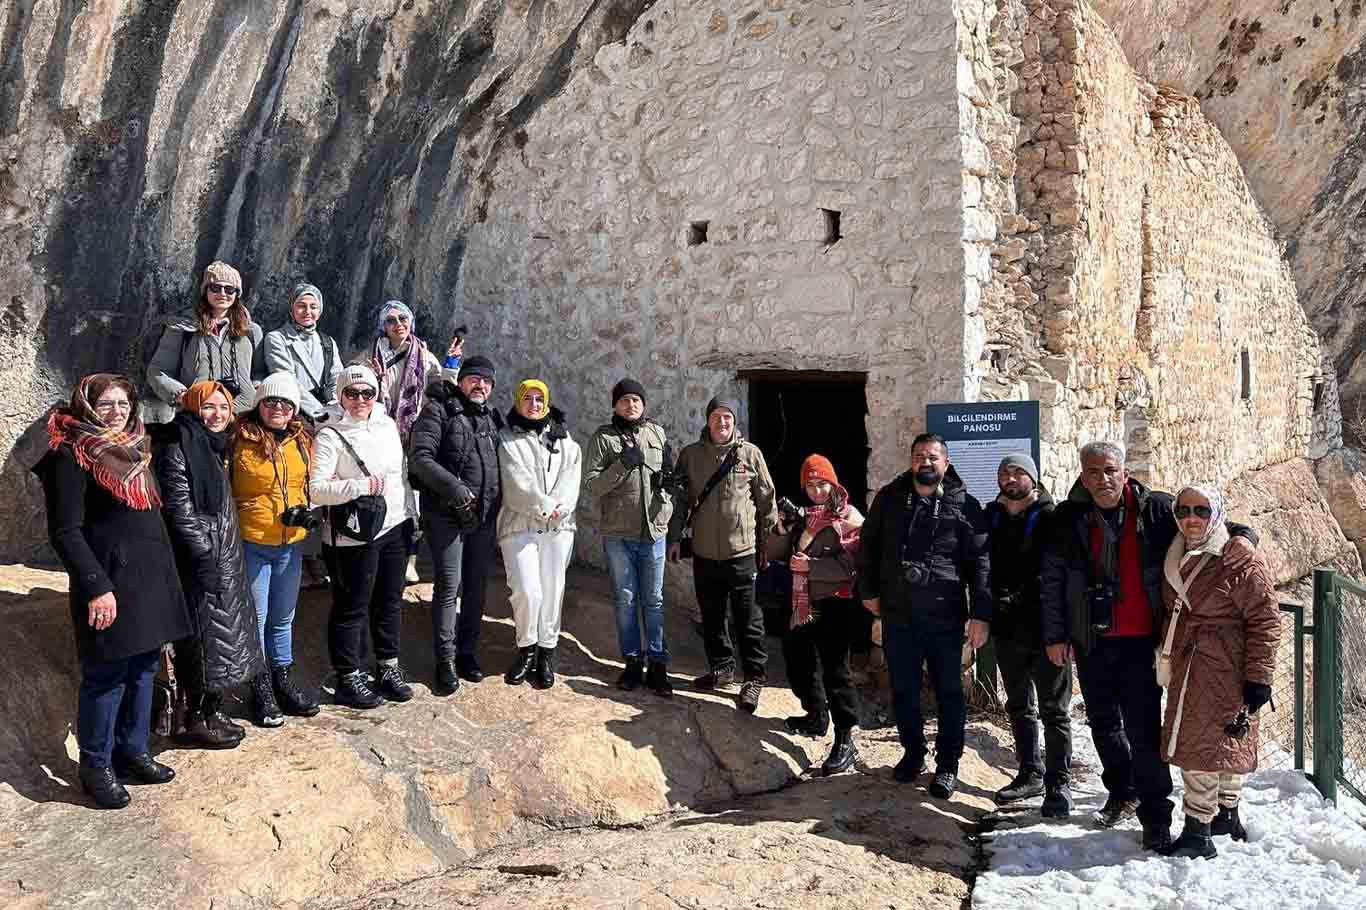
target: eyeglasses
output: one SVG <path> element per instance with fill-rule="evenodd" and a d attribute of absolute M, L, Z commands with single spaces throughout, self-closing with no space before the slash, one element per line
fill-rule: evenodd
<path fill-rule="evenodd" d="M 1189 506 L 1179 505 L 1174 508 L 1175 518 L 1182 519 L 1189 517 L 1192 513 L 1199 518 L 1207 520 L 1211 518 L 1213 514 L 1212 508 L 1207 506 Z"/>
<path fill-rule="evenodd" d="M 483 385 L 492 387 L 494 383 L 492 379 L 478 374 L 467 374 L 462 381 L 472 384 Z"/>
<path fill-rule="evenodd" d="M 95 403 L 94 408 L 97 411 L 110 411 L 114 410 L 131 411 L 132 406 L 130 402 L 126 400 L 102 400 Z"/>
<path fill-rule="evenodd" d="M 373 400 L 376 396 L 375 389 L 368 388 L 347 388 L 343 390 L 343 397 L 352 400 L 362 399 L 366 401 Z"/>
<path fill-rule="evenodd" d="M 211 283 L 207 285 L 206 290 L 211 293 L 215 293 L 230 297 L 236 296 L 239 292 L 239 288 L 232 285 L 217 283 Z"/>
<path fill-rule="evenodd" d="M 395 326 L 401 323 L 405 325 L 409 324 L 410 320 L 408 316 L 402 315 L 390 315 L 385 320 L 385 326 Z"/>
<path fill-rule="evenodd" d="M 290 400 L 275 396 L 271 396 L 264 398 L 262 403 L 269 408 L 280 410 L 287 410 L 292 411 L 296 409 L 295 404 Z"/>

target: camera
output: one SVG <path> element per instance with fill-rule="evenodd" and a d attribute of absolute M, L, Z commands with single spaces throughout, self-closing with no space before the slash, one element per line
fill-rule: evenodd
<path fill-rule="evenodd" d="M 1098 583 L 1089 587 L 1087 593 L 1090 609 L 1091 627 L 1094 632 L 1101 633 L 1109 632 L 1113 625 L 1114 612 L 1115 590 L 1113 585 L 1108 583 Z"/>
<path fill-rule="evenodd" d="M 786 497 L 781 497 L 777 504 L 777 509 L 781 515 L 784 525 L 791 526 L 804 521 L 806 514 L 806 509 L 798 506 Z"/>
<path fill-rule="evenodd" d="M 295 505 L 285 509 L 281 515 L 281 524 L 290 527 L 299 527 L 310 531 L 316 529 L 321 523 L 319 517 L 313 512 L 303 505 Z"/>
<path fill-rule="evenodd" d="M 931 569 L 923 563 L 915 561 L 903 560 L 901 565 L 904 579 L 907 585 L 913 587 L 922 587 L 928 585 L 932 578 Z"/>
<path fill-rule="evenodd" d="M 332 398 L 332 392 L 324 389 L 322 385 L 317 385 L 308 391 L 319 403 L 325 403 Z"/>
<path fill-rule="evenodd" d="M 237 398 L 241 395 L 242 389 L 241 385 L 234 378 L 222 378 L 217 380 L 222 385 L 225 387 L 233 398 Z"/>
<path fill-rule="evenodd" d="M 1011 591 L 997 591 L 994 596 L 994 609 L 997 613 L 1004 614 L 1009 613 L 1015 605 L 1018 599 L 1018 593 Z"/>

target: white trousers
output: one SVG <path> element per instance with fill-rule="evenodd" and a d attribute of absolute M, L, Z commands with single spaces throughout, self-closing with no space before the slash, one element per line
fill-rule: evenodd
<path fill-rule="evenodd" d="M 517 647 L 523 648 L 535 645 L 545 648 L 555 648 L 560 631 L 566 572 L 573 550 L 574 531 L 532 532 L 515 534 L 499 541 L 511 593 L 510 599 L 515 621 Z"/>
<path fill-rule="evenodd" d="M 1183 782 L 1185 787 L 1184 806 L 1185 813 L 1203 823 L 1209 823 L 1216 815 L 1220 807 L 1232 808 L 1239 805 L 1241 791 L 1246 775 L 1227 772 L 1207 772 L 1182 769 Z"/>

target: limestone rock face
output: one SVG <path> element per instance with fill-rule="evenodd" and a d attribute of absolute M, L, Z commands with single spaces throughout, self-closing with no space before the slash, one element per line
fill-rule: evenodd
<path fill-rule="evenodd" d="M 1315 475 L 1330 508 L 1345 535 L 1360 551 L 1366 544 L 1366 457 L 1358 450 L 1350 448 L 1341 448 L 1316 461 L 1314 467 Z"/>

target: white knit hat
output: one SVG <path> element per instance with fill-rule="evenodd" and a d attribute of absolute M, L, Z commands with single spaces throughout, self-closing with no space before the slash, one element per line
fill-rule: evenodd
<path fill-rule="evenodd" d="M 355 385 L 367 385 L 379 393 L 379 384 L 373 371 L 367 366 L 360 364 L 351 364 L 342 369 L 336 378 L 335 393 L 336 397 L 339 401 L 345 388 Z"/>
<path fill-rule="evenodd" d="M 297 412 L 300 405 L 301 393 L 299 385 L 294 375 L 289 372 L 282 371 L 271 374 L 257 386 L 254 405 L 258 407 L 266 398 L 273 397 L 281 398 L 291 402 Z"/>

